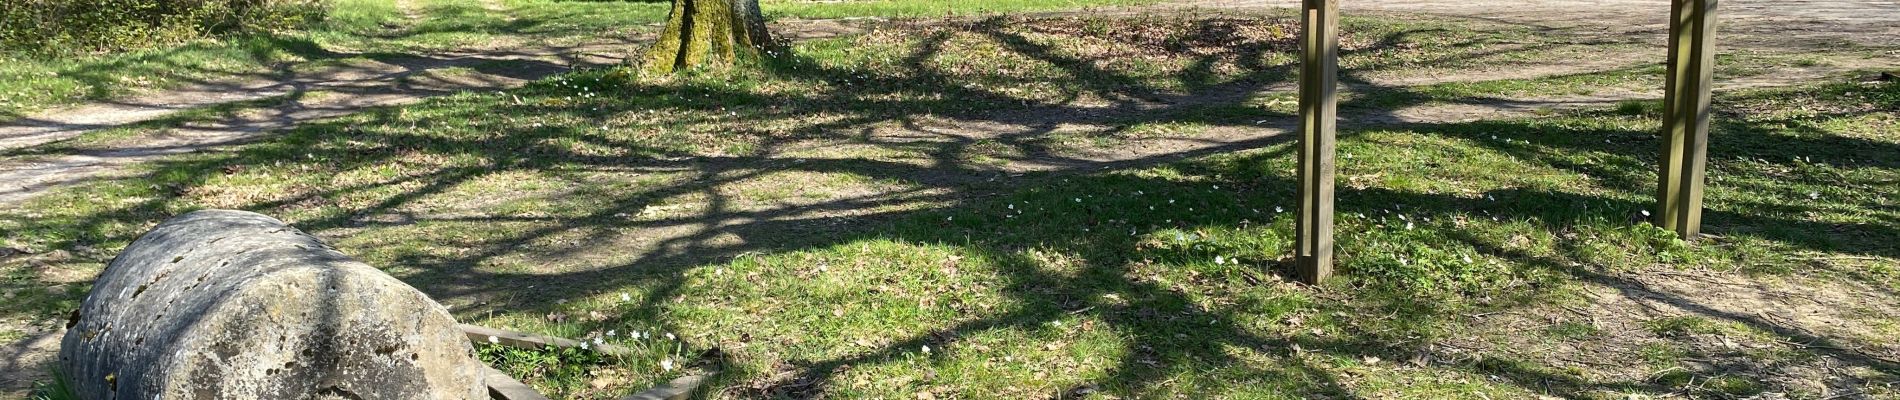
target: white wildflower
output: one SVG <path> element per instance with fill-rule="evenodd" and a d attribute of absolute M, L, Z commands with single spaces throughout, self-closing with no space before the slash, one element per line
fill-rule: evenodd
<path fill-rule="evenodd" d="M 928 345 L 924 345 L 921 347 L 921 351 L 925 354 L 929 354 L 931 353 L 931 349 Z"/>
<path fill-rule="evenodd" d="M 488 337 L 488 341 L 492 344 L 499 344 L 499 338 L 492 335 Z"/>
<path fill-rule="evenodd" d="M 1215 264 L 1219 265 L 1221 264 L 1225 264 L 1226 259 L 1222 256 L 1217 255 L 1214 260 Z"/>
<path fill-rule="evenodd" d="M 620 292 L 620 297 L 623 302 L 630 302 L 631 298 L 630 294 L 623 292 L 621 294 Z"/>
<path fill-rule="evenodd" d="M 667 358 L 662 360 L 660 365 L 663 370 L 669 372 L 676 368 L 675 367 L 674 362 L 669 358 Z"/>
<path fill-rule="evenodd" d="M 606 332 L 606 336 L 611 337 L 617 336 L 617 334 L 616 330 L 610 330 Z"/>

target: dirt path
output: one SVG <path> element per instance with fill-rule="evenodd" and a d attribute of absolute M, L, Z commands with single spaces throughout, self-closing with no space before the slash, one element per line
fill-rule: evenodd
<path fill-rule="evenodd" d="M 1864 46 L 1889 47 L 1900 45 L 1900 1 L 1888 0 L 1724 0 L 1719 6 L 1721 44 L 1725 46 L 1763 49 L 1772 48 L 1799 51 L 1846 42 Z M 1419 13 L 1532 26 L 1555 33 L 1594 35 L 1652 34 L 1654 42 L 1661 43 L 1668 16 L 1668 0 L 1377 0 L 1342 0 L 1344 12 L 1365 11 Z M 1299 0 L 1189 0 L 1178 4 L 1187 7 L 1226 8 L 1298 8 Z"/>
<path fill-rule="evenodd" d="M 158 119 L 189 108 L 279 97 L 286 101 L 221 121 L 170 130 L 166 134 L 133 144 L 28 161 L 0 162 L 0 207 L 11 206 L 49 190 L 123 172 L 124 166 L 162 156 L 200 151 L 251 140 L 263 133 L 309 121 L 346 114 L 369 107 L 406 103 L 455 91 L 503 89 L 576 67 L 614 63 L 635 44 L 626 39 L 574 46 L 472 51 L 377 60 L 275 79 L 206 83 L 125 100 L 51 111 L 0 126 L 0 152 L 60 143 L 88 132 Z M 1900 44 L 1900 25 L 1889 21 L 1900 17 L 1900 1 L 1872 0 L 1825 1 L 1815 0 L 1789 1 L 1725 1 L 1725 43 L 1736 49 L 1789 52 L 1842 42 L 1891 47 Z M 1660 43 L 1667 4 L 1660 0 L 1491 0 L 1479 1 L 1401 0 L 1345 2 L 1348 11 L 1383 13 L 1423 13 L 1493 23 L 1527 26 L 1583 40 L 1609 38 Z M 1644 91 L 1506 101 L 1495 104 L 1427 105 L 1365 118 L 1364 123 L 1457 122 L 1528 114 L 1548 109 L 1599 106 L 1630 98 L 1659 97 L 1659 92 Z M 1430 76 L 1368 77 L 1373 85 L 1402 86 L 1489 79 L 1528 78 L 1584 72 L 1655 61 L 1629 55 L 1539 66 L 1515 66 L 1507 71 L 1456 71 Z M 1843 70 L 1891 65 L 1900 55 L 1890 50 L 1885 58 L 1846 60 L 1845 64 L 1784 71 L 1725 82 L 1728 87 L 1778 86 L 1805 82 Z M 1295 0 L 1191 0 L 1133 12 L 1285 8 L 1298 6 Z M 785 21 L 774 29 L 795 39 L 850 34 L 856 27 L 834 21 Z M 487 2 L 484 9 L 504 11 L 498 3 Z M 435 72 L 456 69 L 449 77 Z"/>
<path fill-rule="evenodd" d="M 161 118 L 192 108 L 255 100 L 284 99 L 276 104 L 241 111 L 228 118 L 165 130 L 162 135 L 108 148 L 29 161 L 0 164 L 0 205 L 14 204 L 50 189 L 74 184 L 117 172 L 127 165 L 169 155 L 199 151 L 252 140 L 264 132 L 375 107 L 413 102 L 429 97 L 469 90 L 491 90 L 515 87 L 532 80 L 579 67 L 610 64 L 620 60 L 606 52 L 632 45 L 598 44 L 581 47 L 450 53 L 410 56 L 360 62 L 277 80 L 202 84 L 138 98 L 53 111 L 0 126 L 0 152 L 60 143 L 96 130 L 114 128 Z"/>

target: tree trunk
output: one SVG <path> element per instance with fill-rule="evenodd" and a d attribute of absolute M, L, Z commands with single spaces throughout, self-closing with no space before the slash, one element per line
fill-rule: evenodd
<path fill-rule="evenodd" d="M 684 69 L 706 67 L 717 68 L 729 66 L 736 61 L 758 57 L 761 53 L 775 50 L 758 5 L 758 0 L 674 0 L 667 26 L 652 48 L 645 54 L 643 69 L 653 73 L 669 73 Z"/>

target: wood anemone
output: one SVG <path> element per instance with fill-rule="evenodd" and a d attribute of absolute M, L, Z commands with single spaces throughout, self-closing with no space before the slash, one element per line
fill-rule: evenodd
<path fill-rule="evenodd" d="M 667 27 L 644 56 L 642 68 L 649 73 L 663 74 L 694 68 L 724 68 L 740 60 L 755 59 L 778 51 L 768 32 L 757 0 L 674 0 Z"/>

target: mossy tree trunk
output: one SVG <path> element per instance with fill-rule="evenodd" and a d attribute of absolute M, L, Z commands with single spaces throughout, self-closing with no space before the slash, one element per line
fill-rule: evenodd
<path fill-rule="evenodd" d="M 643 69 L 653 73 L 667 73 L 690 68 L 718 68 L 728 66 L 739 60 L 756 57 L 776 50 L 765 25 L 757 0 L 674 0 L 668 24 L 654 45 L 644 56 Z"/>

